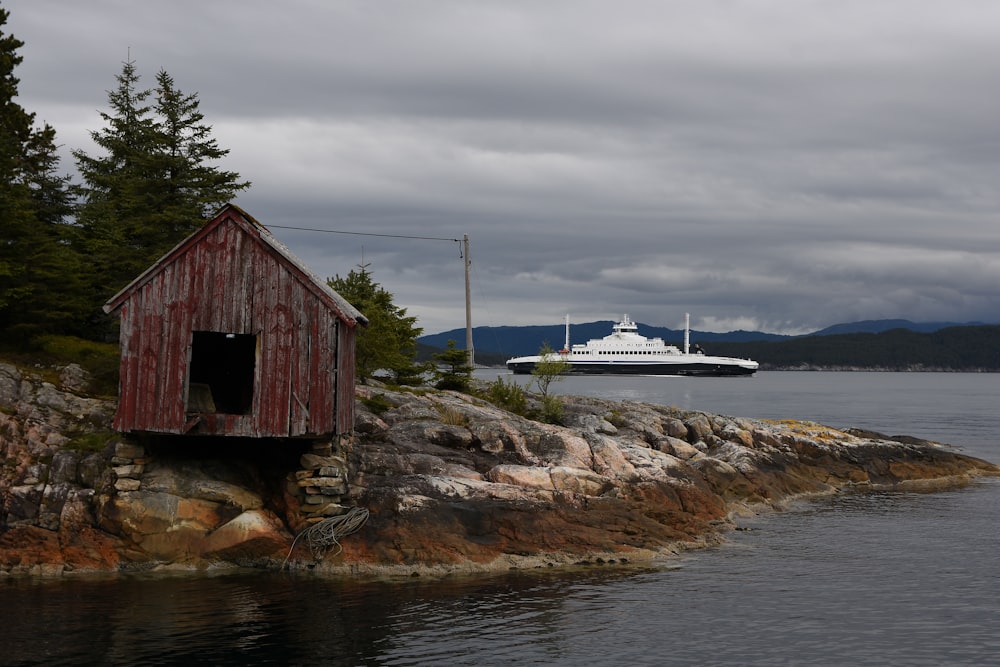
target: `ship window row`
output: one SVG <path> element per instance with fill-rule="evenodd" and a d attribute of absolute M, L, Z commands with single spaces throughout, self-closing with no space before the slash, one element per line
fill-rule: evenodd
<path fill-rule="evenodd" d="M 653 350 L 622 350 L 618 351 L 614 350 L 601 350 L 596 352 L 599 355 L 648 355 L 657 354 L 657 352 Z M 574 351 L 573 354 L 588 354 L 580 351 Z"/>

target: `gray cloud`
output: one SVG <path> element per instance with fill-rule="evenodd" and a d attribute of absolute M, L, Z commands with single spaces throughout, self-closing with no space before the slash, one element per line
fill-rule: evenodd
<path fill-rule="evenodd" d="M 920 320 L 1000 321 L 999 142 L 994 126 L 1000 114 L 1000 6 L 982 0 L 940 2 L 767 0 L 576 2 L 264 2 L 7 0 L 9 31 L 22 39 L 21 103 L 55 126 L 66 149 L 94 150 L 86 132 L 99 128 L 108 90 L 129 53 L 148 83 L 162 66 L 186 92 L 196 92 L 221 144 L 232 151 L 223 165 L 255 183 L 237 202 L 263 222 L 320 275 L 345 274 L 362 260 L 429 333 L 464 326 L 462 263 L 456 243 L 297 231 L 285 227 L 472 239 L 474 321 L 478 324 L 530 324 L 607 319 L 624 312 L 647 323 L 677 327 L 689 311 L 698 327 L 803 332 L 846 320 L 899 317 Z"/>

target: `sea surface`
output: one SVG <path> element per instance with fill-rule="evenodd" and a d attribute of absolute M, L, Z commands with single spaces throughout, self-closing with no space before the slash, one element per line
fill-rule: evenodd
<path fill-rule="evenodd" d="M 441 580 L 351 581 L 258 572 L 70 578 L 51 581 L 0 578 L 0 665 L 479 665 L 1000 665 L 1000 480 L 987 480 L 962 488 L 930 494 L 893 492 L 849 494 L 802 503 L 789 511 L 746 518 L 722 546 L 696 551 L 657 565 L 529 571 Z M 761 372 L 751 378 L 568 377 L 552 385 L 555 392 L 654 402 L 734 416 L 807 419 L 838 427 L 852 426 L 946 442 L 971 455 L 1000 462 L 1000 374 Z M 492 380 L 505 370 L 476 372 Z"/>

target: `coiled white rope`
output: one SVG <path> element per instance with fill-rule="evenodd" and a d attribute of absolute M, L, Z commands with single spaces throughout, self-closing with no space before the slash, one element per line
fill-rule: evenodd
<path fill-rule="evenodd" d="M 324 556 L 331 548 L 336 547 L 337 551 L 332 555 L 337 556 L 342 550 L 340 539 L 357 531 L 366 523 L 369 517 L 369 512 L 366 508 L 352 507 L 347 513 L 327 518 L 305 529 L 296 536 L 282 565 L 283 570 L 299 539 L 305 537 L 307 543 L 314 558 L 318 560 Z"/>

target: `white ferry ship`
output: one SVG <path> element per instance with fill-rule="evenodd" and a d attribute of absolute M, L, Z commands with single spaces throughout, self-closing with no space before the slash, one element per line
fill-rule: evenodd
<path fill-rule="evenodd" d="M 552 353 L 552 358 L 567 361 L 571 374 L 662 375 L 705 376 L 743 376 L 755 374 L 759 362 L 747 359 L 706 355 L 696 344 L 691 351 L 689 340 L 689 318 L 686 314 L 683 351 L 674 345 L 668 344 L 658 337 L 650 338 L 640 335 L 636 324 L 626 315 L 614 326 L 611 334 L 600 339 L 592 339 L 585 344 L 570 345 L 568 316 L 566 324 L 566 343 L 562 350 Z M 507 368 L 516 374 L 530 374 L 542 356 L 535 355 L 512 358 L 506 362 Z"/>

